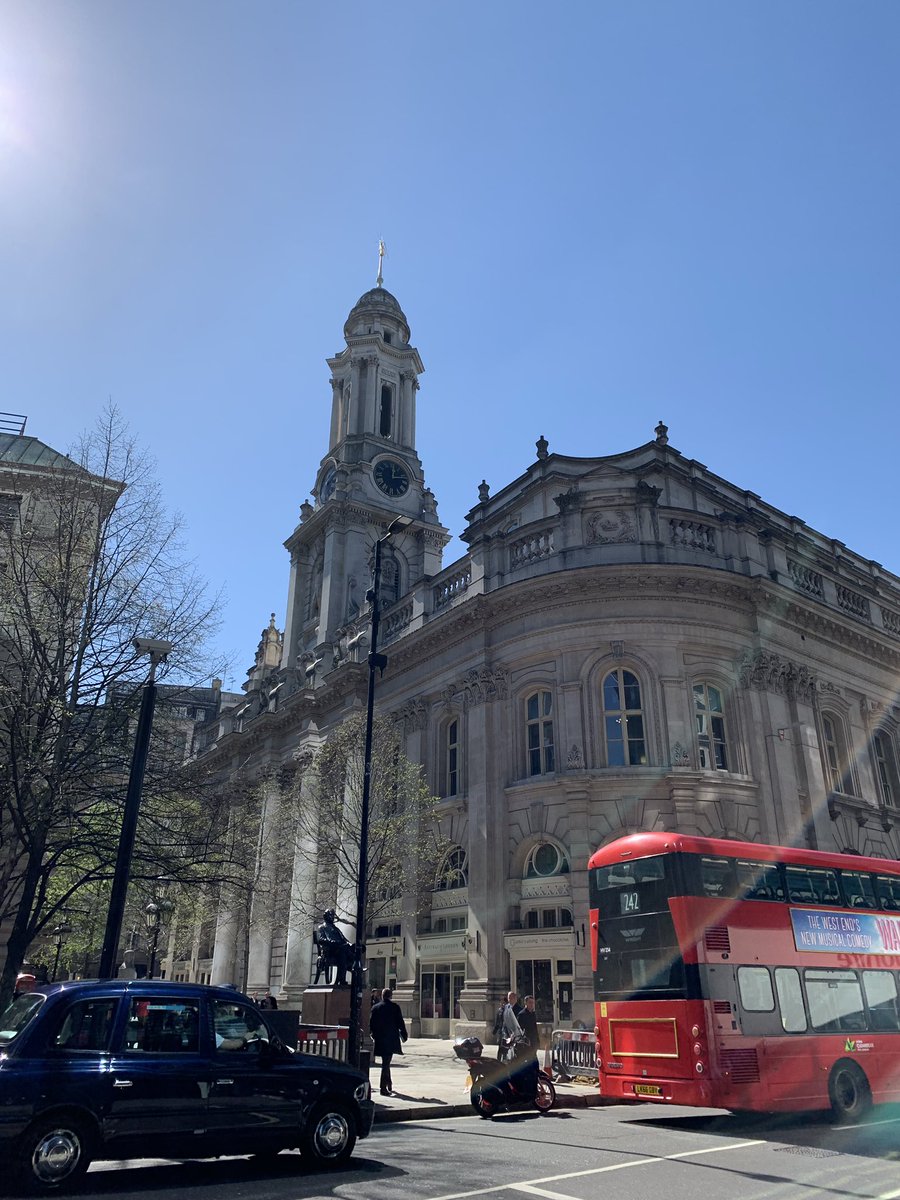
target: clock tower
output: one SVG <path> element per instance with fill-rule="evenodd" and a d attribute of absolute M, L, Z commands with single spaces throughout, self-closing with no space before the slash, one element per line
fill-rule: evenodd
<path fill-rule="evenodd" d="M 440 572 L 442 552 L 450 534 L 439 522 L 433 493 L 427 487 L 414 439 L 418 377 L 425 370 L 417 350 L 409 344 L 409 326 L 397 299 L 382 286 L 377 286 L 360 297 L 344 324 L 345 348 L 327 361 L 331 371 L 332 402 L 328 453 L 322 459 L 313 492 L 314 504 L 303 503 L 300 523 L 285 543 L 292 557 L 282 666 L 314 665 L 318 677 L 331 669 L 342 630 L 360 614 L 371 579 L 374 542 L 399 515 L 412 523 L 392 537 L 383 554 L 381 600 L 385 608 L 425 578 Z"/>

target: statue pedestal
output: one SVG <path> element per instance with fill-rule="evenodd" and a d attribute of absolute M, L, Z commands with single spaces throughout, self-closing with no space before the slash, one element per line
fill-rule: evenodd
<path fill-rule="evenodd" d="M 325 985 L 314 985 L 306 988 L 302 997 L 302 1023 L 307 1026 L 313 1025 L 334 1026 L 349 1024 L 350 1012 L 351 990 L 349 986 Z"/>
<path fill-rule="evenodd" d="M 330 1026 L 349 1025 L 351 996 L 351 988 L 347 986 L 327 985 L 311 985 L 305 989 L 302 998 L 302 1024 L 307 1026 L 316 1025 Z M 364 1043 L 368 1041 L 369 1018 L 371 1009 L 370 992 L 365 990 L 362 997 L 361 1024 L 364 1036 Z"/>

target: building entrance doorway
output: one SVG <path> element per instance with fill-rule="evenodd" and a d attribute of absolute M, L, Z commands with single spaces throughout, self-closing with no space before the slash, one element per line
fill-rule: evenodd
<path fill-rule="evenodd" d="M 538 1021 L 554 1028 L 567 1026 L 572 1021 L 573 975 L 573 964 L 571 960 L 555 959 L 521 959 L 515 962 L 515 981 L 519 1002 L 523 1004 L 525 995 L 533 995 L 535 999 L 535 1008 Z"/>
<path fill-rule="evenodd" d="M 465 981 L 465 963 L 453 963 L 423 964 L 421 968 L 420 1001 L 421 1032 L 423 1036 L 448 1037 L 451 1032 L 451 1023 L 460 1018 L 459 998 Z"/>

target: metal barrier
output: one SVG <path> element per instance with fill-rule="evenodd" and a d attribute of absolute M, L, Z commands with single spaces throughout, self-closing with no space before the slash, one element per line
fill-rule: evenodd
<path fill-rule="evenodd" d="M 599 1079 L 598 1066 L 596 1056 L 596 1039 L 593 1031 L 556 1029 L 552 1031 L 550 1048 L 545 1052 L 545 1067 L 551 1070 L 555 1078 L 569 1079 L 578 1076 L 588 1076 Z"/>
<path fill-rule="evenodd" d="M 297 1048 L 301 1053 L 314 1054 L 344 1062 L 348 1060 L 349 1030 L 347 1026 L 306 1026 L 301 1024 L 298 1029 Z"/>

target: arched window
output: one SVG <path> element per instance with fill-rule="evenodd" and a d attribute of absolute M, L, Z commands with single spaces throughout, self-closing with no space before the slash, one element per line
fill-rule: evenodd
<path fill-rule="evenodd" d="M 720 689 L 706 682 L 694 683 L 693 689 L 697 732 L 699 763 L 702 770 L 728 770 L 728 754 L 724 706 Z"/>
<path fill-rule="evenodd" d="M 531 850 L 526 861 L 524 873 L 524 878 L 537 878 L 546 877 L 569 873 L 569 864 L 566 854 L 553 843 L 541 842 Z"/>
<path fill-rule="evenodd" d="M 875 759 L 877 780 L 879 788 L 881 802 L 887 806 L 895 806 L 898 788 L 896 760 L 891 737 L 884 731 L 878 731 L 873 738 L 873 750 Z"/>
<path fill-rule="evenodd" d="M 460 847 L 455 847 L 446 856 L 438 873 L 434 890 L 439 891 L 468 887 L 468 872 L 467 853 Z"/>
<path fill-rule="evenodd" d="M 827 785 L 832 792 L 847 793 L 849 789 L 849 777 L 845 735 L 843 725 L 839 718 L 831 714 L 822 714 L 823 753 Z"/>
<path fill-rule="evenodd" d="M 646 747 L 639 680 L 630 670 L 618 669 L 608 673 L 603 682 L 602 693 L 607 756 L 606 760 L 609 767 L 647 764 Z"/>
<path fill-rule="evenodd" d="M 528 774 L 532 776 L 554 772 L 555 768 L 552 710 L 552 696 L 549 690 L 540 690 L 529 696 L 526 701 L 526 724 L 528 767 Z"/>
<path fill-rule="evenodd" d="M 443 758 L 444 762 L 443 779 L 443 795 L 449 797 L 459 795 L 460 743 L 460 730 L 459 719 L 455 717 L 445 724 L 444 732 Z"/>
<path fill-rule="evenodd" d="M 390 438 L 392 429 L 393 390 L 390 386 L 385 384 L 381 389 L 379 416 L 379 435 L 385 438 Z"/>

